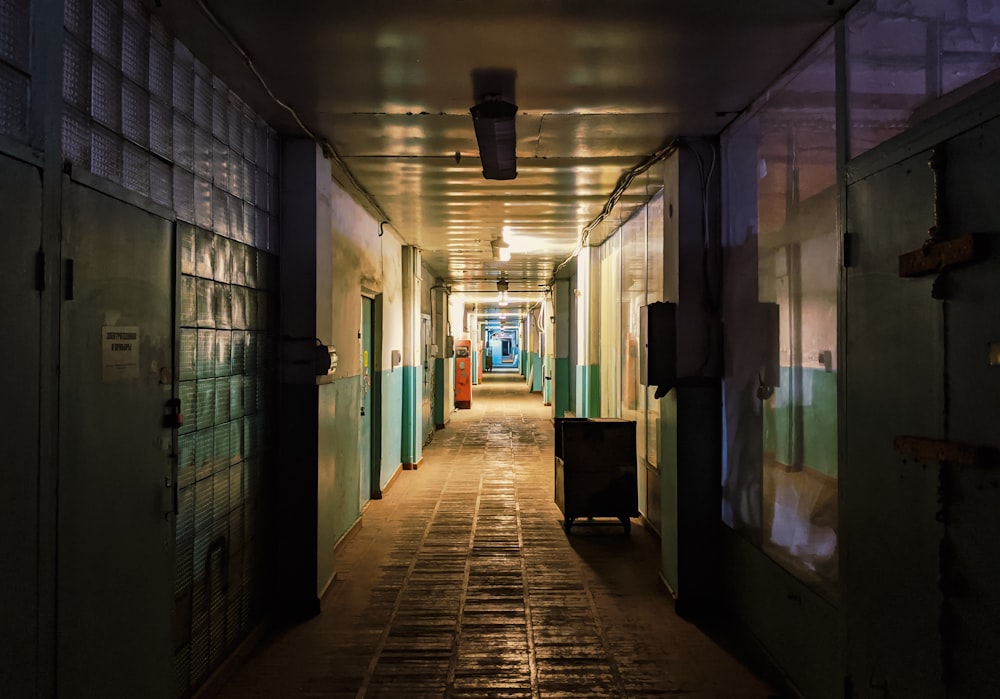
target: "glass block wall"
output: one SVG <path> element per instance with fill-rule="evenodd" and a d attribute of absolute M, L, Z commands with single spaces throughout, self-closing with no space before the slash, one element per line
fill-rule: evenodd
<path fill-rule="evenodd" d="M 178 435 L 174 633 L 176 697 L 191 696 L 260 618 L 260 475 L 270 456 L 268 407 L 273 405 L 275 305 L 273 298 L 277 265 L 277 138 L 275 132 L 151 16 L 139 0 L 65 0 L 62 153 L 72 166 L 110 180 L 175 212 L 180 256 L 178 389 L 185 421 Z M 27 0 L 0 0 L 4 11 Z"/>
<path fill-rule="evenodd" d="M 276 259 L 266 252 L 188 224 L 178 224 L 181 259 L 179 390 L 185 425 L 179 429 L 178 510 L 176 525 L 176 661 L 177 696 L 185 696 L 207 678 L 259 617 L 261 539 L 259 533 L 261 468 L 269 460 L 269 406 L 273 406 L 273 296 Z"/>
<path fill-rule="evenodd" d="M 111 180 L 174 211 L 179 219 L 262 250 L 277 253 L 277 138 L 274 131 L 147 12 L 139 0 L 66 0 L 64 12 L 63 119 L 63 157 L 74 166 Z"/>
<path fill-rule="evenodd" d="M 30 18 L 31 0 L 0 0 L 0 134 L 25 142 L 28 137 L 29 92 L 31 76 L 30 63 Z"/>

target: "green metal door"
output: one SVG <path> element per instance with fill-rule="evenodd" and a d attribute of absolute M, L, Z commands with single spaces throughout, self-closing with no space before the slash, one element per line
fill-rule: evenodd
<path fill-rule="evenodd" d="M 64 215 L 65 299 L 62 312 L 59 477 L 57 621 L 57 688 L 59 696 L 162 697 L 172 696 L 173 515 L 174 491 L 171 461 L 176 433 L 165 420 L 165 410 L 174 396 L 173 271 L 173 223 L 78 185 L 66 183 Z"/>
<path fill-rule="evenodd" d="M 362 397 L 361 402 L 359 450 L 360 460 L 360 502 L 363 506 L 371 498 L 373 480 L 372 445 L 372 373 L 374 369 L 373 344 L 373 298 L 362 297 L 361 355 L 362 359 L 361 375 L 362 381 Z"/>
<path fill-rule="evenodd" d="M 3 383 L 9 396 L 0 405 L 0 424 L 4 424 L 4 483 L 0 490 L 0 556 L 5 572 L 0 577 L 0 644 L 4 649 L 4 657 L 0 664 L 0 685 L 8 696 L 33 696 L 36 692 L 38 642 L 38 532 L 39 398 L 40 294 L 36 287 L 36 255 L 40 245 L 42 187 L 38 169 L 7 157 L 0 157 L 0 207 L 4 212 L 4 234 L 0 236 L 0 316 L 3 320 L 6 341 L 0 344 L 0 365 L 3 369 Z"/>
<path fill-rule="evenodd" d="M 879 153 L 886 166 L 857 179 L 848 187 L 849 228 L 854 244 L 847 276 L 846 417 L 847 435 L 841 501 L 850 505 L 841 514 L 846 557 L 842 567 L 847 613 L 848 671 L 856 687 L 867 687 L 872 676 L 893 689 L 893 696 L 997 696 L 1000 689 L 992 647 L 981 640 L 995 633 L 1000 617 L 1000 569 L 995 552 L 1000 526 L 996 511 L 996 474 L 993 462 L 978 455 L 1000 449 L 996 418 L 1000 411 L 1000 318 L 1000 256 L 994 246 L 978 259 L 940 274 L 935 268 L 913 275 L 903 273 L 902 254 L 932 260 L 936 246 L 927 244 L 928 230 L 935 223 L 945 242 L 973 233 L 992 239 L 1000 230 L 1000 200 L 994 194 L 1000 171 L 995 154 L 1000 148 L 1000 118 L 947 140 L 944 134 L 932 140 L 938 145 L 915 155 L 895 155 L 890 144 Z M 927 162 L 938 161 L 941 190 L 935 197 L 935 177 Z"/>

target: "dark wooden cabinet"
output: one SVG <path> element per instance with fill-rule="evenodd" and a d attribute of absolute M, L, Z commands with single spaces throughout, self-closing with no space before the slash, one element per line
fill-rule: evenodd
<path fill-rule="evenodd" d="M 634 421 L 610 418 L 555 418 L 555 500 L 564 516 L 565 529 L 568 533 L 578 518 L 586 518 L 590 524 L 597 518 L 617 518 L 629 534 L 631 524 L 630 518 L 638 515 L 636 440 L 636 425 Z"/>

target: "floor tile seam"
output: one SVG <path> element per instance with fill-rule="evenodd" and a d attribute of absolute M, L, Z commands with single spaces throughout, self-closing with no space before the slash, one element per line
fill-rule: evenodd
<path fill-rule="evenodd" d="M 600 644 L 608 661 L 612 677 L 620 697 L 629 697 L 624 678 L 616 658 L 613 648 L 602 619 L 598 605 L 594 596 L 589 577 L 585 574 L 578 560 L 576 564 L 580 572 L 580 580 L 582 584 L 584 596 L 589 605 L 591 618 L 595 627 Z"/>
<path fill-rule="evenodd" d="M 566 560 L 579 571 L 576 577 L 582 588 L 583 595 L 586 601 L 590 617 L 596 629 L 601 648 L 606 659 L 619 697 L 629 697 L 619 666 L 614 655 L 612 646 L 603 625 L 598 607 L 591 588 L 589 579 L 584 573 L 580 562 L 567 555 Z M 522 564 L 525 569 L 525 602 L 526 606 L 530 604 L 530 597 L 534 590 L 533 586 L 529 587 L 527 575 L 527 562 L 522 544 Z M 532 481 L 535 475 L 529 468 L 525 474 L 515 471 L 515 485 L 518 486 L 523 480 Z M 518 499 L 518 530 L 519 536 L 523 536 L 521 518 L 520 499 Z M 533 484 L 526 483 L 533 492 Z M 540 471 L 538 477 L 542 477 Z"/>
<path fill-rule="evenodd" d="M 479 513 L 482 497 L 484 471 L 480 469 L 477 495 L 467 545 L 462 586 L 460 593 L 459 606 L 455 626 L 452 649 L 447 675 L 445 697 L 452 696 L 455 690 L 455 674 L 458 666 L 463 633 L 463 618 L 467 600 L 472 560 L 471 554 L 477 531 Z"/>
<path fill-rule="evenodd" d="M 518 487 L 518 470 L 513 468 L 513 482 L 515 501 L 515 512 L 521 575 L 526 637 L 528 649 L 528 659 L 531 694 L 533 699 L 541 699 L 538 671 L 538 665 L 534 640 L 534 622 L 529 591 L 530 585 L 524 547 L 524 541 L 521 517 L 521 506 Z"/>
<path fill-rule="evenodd" d="M 368 665 L 362 682 L 355 695 L 355 699 L 364 699 L 371 685 L 376 669 L 389 637 L 393 622 L 402 604 L 408 581 L 416 567 L 419 551 L 427 537 L 435 515 L 440 508 L 442 496 L 446 488 L 450 476 L 446 476 L 442 481 L 434 509 L 428 517 L 419 544 L 411 557 L 407 570 L 395 598 L 392 610 L 386 622 Z"/>

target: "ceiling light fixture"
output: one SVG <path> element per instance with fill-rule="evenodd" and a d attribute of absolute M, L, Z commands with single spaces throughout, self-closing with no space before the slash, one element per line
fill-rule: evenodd
<path fill-rule="evenodd" d="M 509 244 L 501 236 L 490 241 L 494 260 L 507 261 L 511 259 L 511 252 Z"/>

